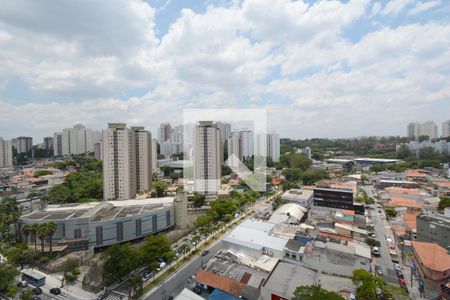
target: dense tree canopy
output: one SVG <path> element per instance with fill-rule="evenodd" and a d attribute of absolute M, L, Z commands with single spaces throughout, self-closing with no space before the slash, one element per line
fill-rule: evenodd
<path fill-rule="evenodd" d="M 445 208 L 450 207 L 450 197 L 441 197 L 439 202 L 438 205 L 438 210 L 442 212 Z"/>
<path fill-rule="evenodd" d="M 342 300 L 346 299 L 340 296 L 336 293 L 322 288 L 321 285 L 314 285 L 310 286 L 298 286 L 294 292 L 294 296 L 291 300 Z"/>

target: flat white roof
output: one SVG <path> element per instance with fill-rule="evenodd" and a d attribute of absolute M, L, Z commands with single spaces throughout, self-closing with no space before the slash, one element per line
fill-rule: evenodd
<path fill-rule="evenodd" d="M 274 249 L 279 251 L 283 251 L 284 247 L 287 242 L 287 240 L 269 235 L 275 224 L 270 223 L 251 219 L 245 221 L 239 225 L 229 234 L 223 240 L 240 245 L 242 244 L 252 248 L 259 249 L 263 247 Z"/>

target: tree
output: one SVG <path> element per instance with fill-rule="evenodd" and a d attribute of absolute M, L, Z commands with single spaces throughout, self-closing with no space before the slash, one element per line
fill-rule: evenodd
<path fill-rule="evenodd" d="M 299 185 L 295 183 L 291 182 L 286 182 L 281 185 L 282 190 L 284 191 L 292 189 L 296 189 L 299 188 Z"/>
<path fill-rule="evenodd" d="M 231 174 L 232 172 L 231 168 L 227 165 L 222 165 L 222 176 L 226 176 Z"/>
<path fill-rule="evenodd" d="M 77 272 L 79 266 L 79 262 L 77 259 L 73 258 L 69 258 L 63 263 L 59 269 L 59 271 L 63 273 L 63 276 L 61 280 L 61 288 L 65 285 L 70 284 L 76 281 L 77 277 L 78 277 Z"/>
<path fill-rule="evenodd" d="M 162 165 L 161 170 L 163 173 L 165 177 L 169 177 L 172 172 L 173 174 L 173 169 L 169 166 L 163 166 Z"/>
<path fill-rule="evenodd" d="M 346 299 L 342 297 L 341 296 L 334 292 L 323 289 L 320 284 L 319 285 L 305 286 L 300 286 L 296 288 L 294 292 L 294 296 L 291 300 L 342 300 Z"/>
<path fill-rule="evenodd" d="M 312 162 L 306 155 L 298 153 L 291 152 L 286 154 L 281 155 L 280 160 L 280 164 L 284 166 L 284 167 L 295 168 L 300 168 L 301 170 L 305 170 L 309 168 L 311 166 Z"/>
<path fill-rule="evenodd" d="M 37 178 L 42 176 L 49 175 L 53 174 L 53 172 L 49 170 L 40 170 L 36 171 L 33 175 L 34 178 Z"/>
<path fill-rule="evenodd" d="M 48 233 L 47 224 L 45 223 L 37 225 L 36 236 L 39 238 L 41 246 L 41 251 L 43 254 L 44 250 L 44 247 L 45 239 Z"/>
<path fill-rule="evenodd" d="M 205 200 L 206 198 L 204 194 L 202 194 L 195 192 L 192 200 L 195 207 L 200 207 L 204 205 L 205 204 Z"/>
<path fill-rule="evenodd" d="M 217 199 L 217 200 L 210 202 L 211 210 L 215 213 L 217 214 L 217 219 L 221 219 L 227 214 L 233 214 L 237 211 L 237 207 L 234 201 L 230 201 L 226 199 Z"/>
<path fill-rule="evenodd" d="M 405 159 L 411 156 L 412 153 L 406 145 L 401 145 L 397 150 L 397 158 L 400 159 Z"/>
<path fill-rule="evenodd" d="M 19 275 L 19 273 L 15 267 L 8 263 L 0 263 L 0 292 L 6 292 L 10 286 L 14 284 L 15 277 Z"/>
<path fill-rule="evenodd" d="M 28 238 L 31 233 L 32 229 L 30 225 L 29 224 L 25 224 L 21 226 L 21 232 L 22 234 L 25 238 L 25 243 L 28 243 Z"/>
<path fill-rule="evenodd" d="M 158 260 L 161 259 L 165 260 L 167 262 L 171 260 L 174 256 L 173 252 L 170 245 L 170 241 L 162 234 L 156 235 L 151 235 L 146 238 L 142 246 L 140 247 L 140 251 L 142 255 L 142 260 L 144 264 L 148 264 L 152 270 L 156 269 Z"/>
<path fill-rule="evenodd" d="M 396 208 L 390 207 L 386 207 L 388 208 L 385 208 L 386 215 L 388 215 L 390 217 L 394 217 L 398 214 L 397 213 L 395 209 Z"/>
<path fill-rule="evenodd" d="M 34 250 L 37 251 L 37 233 L 39 226 L 40 225 L 36 223 L 31 225 L 31 233 L 34 239 Z"/>
<path fill-rule="evenodd" d="M 352 279 L 353 283 L 357 284 L 358 286 L 356 293 L 358 298 L 369 300 L 377 300 L 377 289 L 381 290 L 384 284 L 383 280 L 377 276 L 371 274 L 367 271 L 363 269 L 355 269 L 353 273 Z"/>
<path fill-rule="evenodd" d="M 317 169 L 309 169 L 302 173 L 302 180 L 305 185 L 311 185 L 320 180 L 325 179 L 329 179 L 329 177 L 327 173 L 325 171 Z"/>
<path fill-rule="evenodd" d="M 47 230 L 47 236 L 49 240 L 50 249 L 50 253 L 52 253 L 53 247 L 53 236 L 55 233 L 57 229 L 57 225 L 53 222 L 50 222 L 46 224 Z"/>
<path fill-rule="evenodd" d="M 155 190 L 157 198 L 158 197 L 163 197 L 165 195 L 166 191 L 167 187 L 168 189 L 168 184 L 164 182 L 158 181 L 153 184 L 154 191 Z"/>
<path fill-rule="evenodd" d="M 139 265 L 141 258 L 140 254 L 137 251 L 126 244 L 116 244 L 111 246 L 110 246 L 106 252 L 104 252 L 102 256 L 104 260 L 103 271 L 103 278 L 107 284 L 115 282 L 120 281 L 130 274 Z"/>
<path fill-rule="evenodd" d="M 438 205 L 438 210 L 442 212 L 445 208 L 450 207 L 450 197 L 441 197 L 439 202 Z"/>
<path fill-rule="evenodd" d="M 8 242 L 15 242 L 15 230 L 12 228 L 15 223 L 20 215 L 20 212 L 15 198 L 4 198 L 0 203 L 0 238 Z"/>
<path fill-rule="evenodd" d="M 297 181 L 301 180 L 303 172 L 300 168 L 287 168 L 282 171 L 282 173 L 288 181 L 292 182 L 293 181 Z"/>
<path fill-rule="evenodd" d="M 365 239 L 366 244 L 370 246 L 371 247 L 375 247 L 375 246 L 379 247 L 381 245 L 379 241 L 369 237 Z"/>
<path fill-rule="evenodd" d="M 29 290 L 23 291 L 20 295 L 20 300 L 32 300 L 35 295 L 34 291 L 30 289 Z"/>
<path fill-rule="evenodd" d="M 404 289 L 398 286 L 392 285 L 385 285 L 383 289 L 383 294 L 386 300 L 407 300 L 411 299 Z"/>

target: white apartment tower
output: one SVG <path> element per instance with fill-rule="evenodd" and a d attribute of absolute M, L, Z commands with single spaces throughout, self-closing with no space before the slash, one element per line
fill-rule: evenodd
<path fill-rule="evenodd" d="M 409 138 L 416 139 L 420 137 L 421 136 L 427 136 L 431 139 L 437 138 L 438 136 L 438 129 L 436 125 L 433 121 L 426 121 L 428 122 L 420 123 L 412 123 L 408 124 L 407 129 L 407 135 Z"/>
<path fill-rule="evenodd" d="M 235 134 L 233 135 L 227 139 L 227 150 L 228 158 L 229 158 L 233 155 L 235 155 L 239 160 L 240 156 L 239 137 L 237 134 Z M 234 161 L 229 161 L 232 162 L 236 162 Z M 236 167 L 237 167 L 237 165 L 233 166 Z"/>
<path fill-rule="evenodd" d="M 271 157 L 272 161 L 275 162 L 279 162 L 280 158 L 280 138 L 279 134 L 275 133 L 272 133 L 267 135 L 267 156 Z"/>
<path fill-rule="evenodd" d="M 62 132 L 55 132 L 53 138 L 53 142 L 54 156 L 56 156 L 57 157 L 62 156 Z"/>
<path fill-rule="evenodd" d="M 151 155 L 152 167 L 152 173 L 156 171 L 157 167 L 157 141 L 156 139 L 152 139 Z"/>
<path fill-rule="evenodd" d="M 86 128 L 81 124 L 77 124 L 72 128 L 67 128 L 63 129 L 62 136 L 62 156 L 68 156 L 82 154 L 90 152 L 94 152 L 94 133 L 92 129 Z"/>
<path fill-rule="evenodd" d="M 32 152 L 32 145 L 33 147 L 32 137 L 28 137 L 20 136 L 22 137 L 17 137 L 15 141 L 15 146 L 18 154 L 19 153 L 28 153 Z"/>
<path fill-rule="evenodd" d="M 231 137 L 231 123 L 217 122 L 216 125 L 220 132 L 220 135 L 222 143 L 224 143 L 227 139 Z"/>
<path fill-rule="evenodd" d="M 8 140 L 4 140 L 1 136 L 0 139 L 0 168 L 12 168 L 13 166 L 13 150 L 12 141 Z"/>
<path fill-rule="evenodd" d="M 247 130 L 243 130 L 239 132 L 240 146 L 240 158 L 243 162 L 244 161 L 250 158 L 254 155 L 254 136 L 252 131 Z"/>
<path fill-rule="evenodd" d="M 200 121 L 198 126 L 195 129 L 193 145 L 194 168 L 194 180 L 195 190 L 206 195 L 207 201 L 215 200 L 221 183 L 221 170 L 223 159 L 222 146 L 219 129 L 214 125 L 212 121 Z"/>
<path fill-rule="evenodd" d="M 450 120 L 449 120 L 442 122 L 442 137 L 450 137 Z"/>
<path fill-rule="evenodd" d="M 110 200 L 115 199 L 119 200 L 134 199 L 138 192 L 149 192 L 151 187 L 151 177 L 152 173 L 151 160 L 151 136 L 149 132 L 145 131 L 143 127 L 133 127 L 129 130 L 124 123 L 109 123 L 107 129 L 103 130 L 103 166 L 104 188 L 104 200 Z"/>

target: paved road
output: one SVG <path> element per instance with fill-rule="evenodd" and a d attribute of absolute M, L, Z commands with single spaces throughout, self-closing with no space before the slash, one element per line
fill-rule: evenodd
<path fill-rule="evenodd" d="M 166 296 L 170 295 L 175 296 L 179 294 L 183 290 L 186 285 L 189 278 L 197 272 L 201 267 L 203 261 L 205 263 L 214 256 L 216 252 L 222 249 L 222 239 L 220 239 L 206 249 L 209 249 L 209 254 L 203 257 L 201 254 L 198 255 L 175 273 L 168 278 L 161 284 L 156 288 L 152 290 L 150 294 L 146 294 L 142 299 L 155 300 L 162 300 Z"/>

